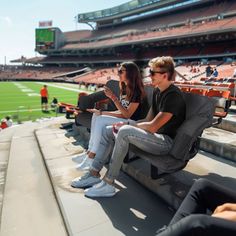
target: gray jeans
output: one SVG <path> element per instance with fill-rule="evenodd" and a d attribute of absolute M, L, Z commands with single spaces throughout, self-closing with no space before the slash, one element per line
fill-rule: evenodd
<path fill-rule="evenodd" d="M 155 133 L 153 134 L 136 127 L 128 125 L 124 125 L 119 129 L 116 139 L 114 136 L 112 130 L 112 126 L 108 126 L 103 129 L 100 145 L 92 165 L 92 170 L 100 171 L 104 165 L 108 160 L 110 152 L 111 152 L 113 147 L 114 147 L 110 161 L 108 170 L 106 176 L 109 180 L 113 180 L 117 178 L 124 159 L 127 153 L 129 148 L 129 144 L 132 144 L 145 151 L 152 154 L 156 155 L 160 155 L 167 154 L 172 146 L 173 140 L 169 136 Z"/>

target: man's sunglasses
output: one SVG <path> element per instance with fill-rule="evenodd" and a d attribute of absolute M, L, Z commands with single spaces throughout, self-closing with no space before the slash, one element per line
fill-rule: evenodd
<path fill-rule="evenodd" d="M 150 69 L 149 72 L 151 76 L 154 76 L 156 74 L 163 74 L 167 72 L 165 71 L 154 71 Z"/>
<path fill-rule="evenodd" d="M 122 69 L 119 69 L 118 72 L 118 74 L 124 74 L 122 73 L 127 70 Z"/>

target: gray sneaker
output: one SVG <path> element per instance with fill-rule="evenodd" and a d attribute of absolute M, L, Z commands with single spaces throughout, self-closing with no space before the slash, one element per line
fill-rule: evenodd
<path fill-rule="evenodd" d="M 78 154 L 72 157 L 72 161 L 79 163 L 80 163 L 86 158 L 87 154 L 87 152 L 83 152 L 83 153 Z"/>
<path fill-rule="evenodd" d="M 116 194 L 116 190 L 114 186 L 109 184 L 104 181 L 101 181 L 101 182 L 97 184 L 92 187 L 87 189 L 84 191 L 85 195 L 85 196 L 94 198 L 99 197 L 111 197 L 115 195 Z"/>
<path fill-rule="evenodd" d="M 87 154 L 86 155 L 81 163 L 76 166 L 76 169 L 80 170 L 84 170 L 85 171 L 89 170 L 93 162 L 93 159 L 89 158 Z"/>
<path fill-rule="evenodd" d="M 99 177 L 98 177 L 91 175 L 90 172 L 85 173 L 83 176 L 73 179 L 75 180 L 72 180 L 71 186 L 75 188 L 83 188 L 90 187 L 102 181 L 101 180 Z"/>

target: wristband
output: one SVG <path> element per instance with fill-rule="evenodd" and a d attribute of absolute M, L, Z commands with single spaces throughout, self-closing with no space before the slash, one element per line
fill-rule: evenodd
<path fill-rule="evenodd" d="M 111 97 L 111 98 L 113 102 L 119 99 L 113 94 Z"/>

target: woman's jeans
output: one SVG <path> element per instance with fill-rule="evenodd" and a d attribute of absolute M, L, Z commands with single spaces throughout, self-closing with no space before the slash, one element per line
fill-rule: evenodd
<path fill-rule="evenodd" d="M 127 119 L 104 115 L 97 115 L 94 113 L 92 117 L 91 126 L 90 140 L 89 143 L 88 150 L 93 153 L 97 153 L 97 151 L 99 147 L 102 134 L 102 131 L 106 126 L 111 125 L 118 122 L 127 122 Z"/>

